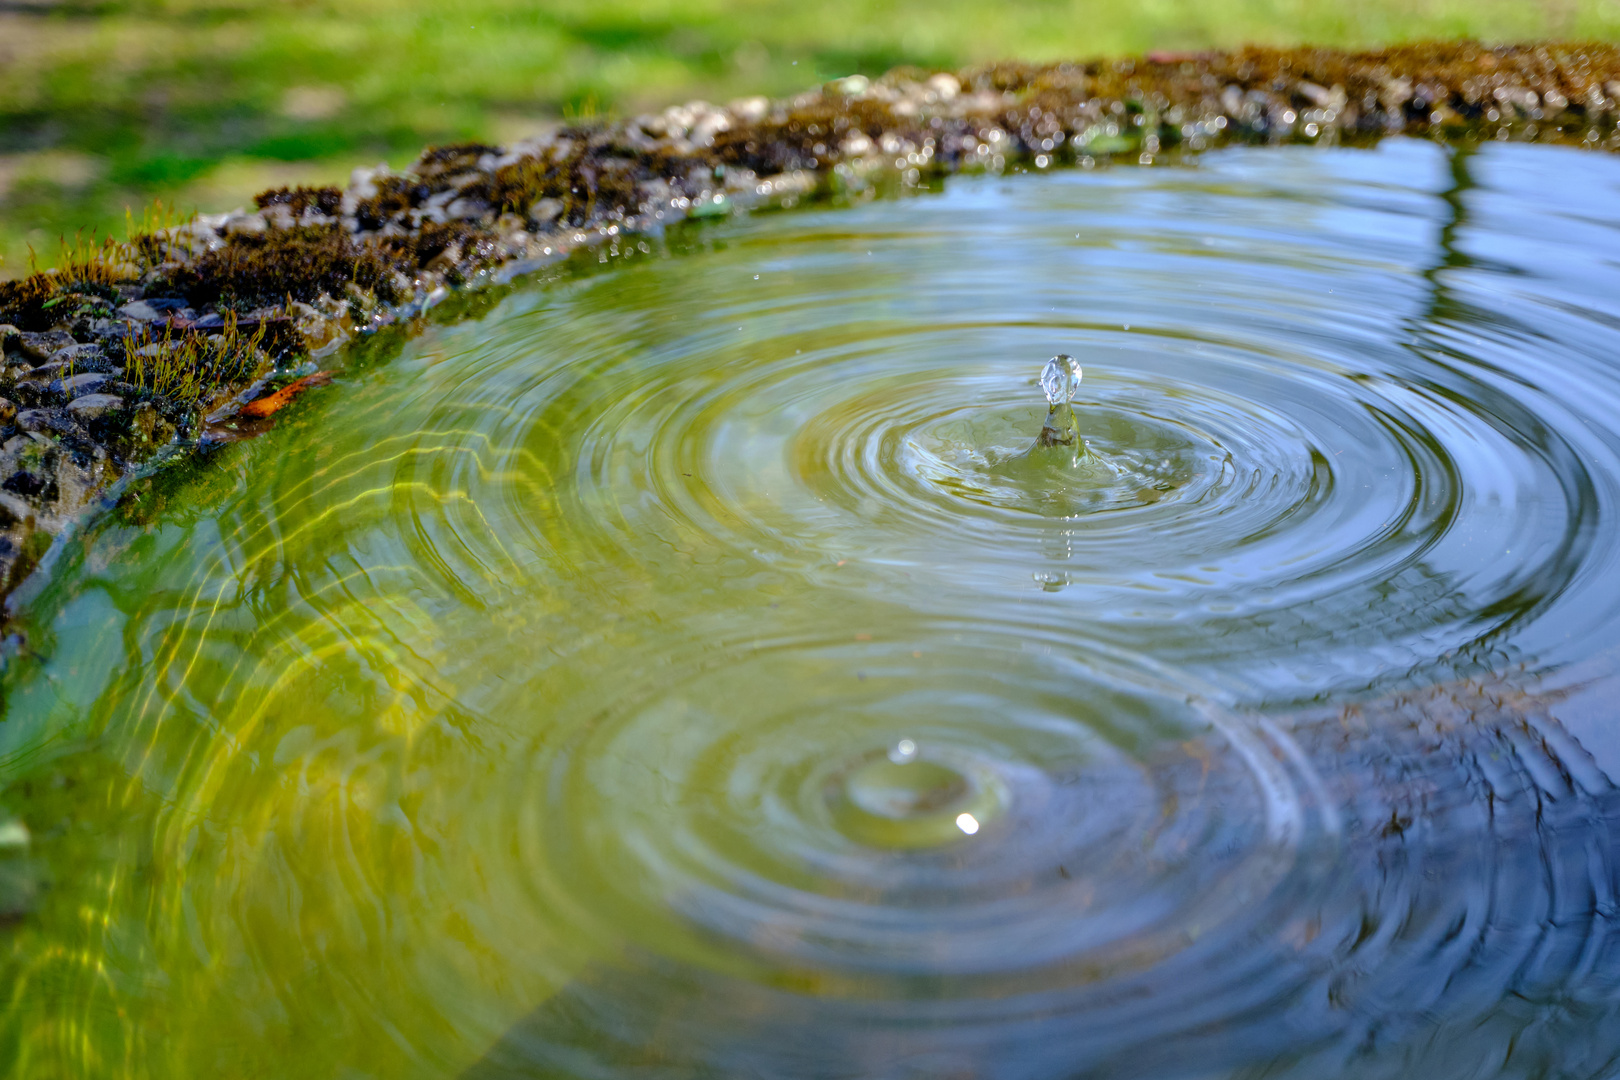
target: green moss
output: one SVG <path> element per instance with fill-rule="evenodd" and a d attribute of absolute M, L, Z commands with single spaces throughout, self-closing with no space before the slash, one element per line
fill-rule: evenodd
<path fill-rule="evenodd" d="M 500 257 L 498 245 L 485 230 L 464 222 L 451 222 L 442 224 L 430 223 L 407 235 L 374 241 L 377 247 L 407 276 L 414 271 L 428 268 L 438 260 L 453 284 L 464 284 L 466 272 L 496 264 Z"/>
<path fill-rule="evenodd" d="M 206 335 L 165 329 L 160 338 L 145 328 L 123 339 L 123 380 L 137 398 L 161 405 L 179 406 L 182 410 L 204 404 L 217 389 L 238 383 L 257 374 L 265 362 L 262 348 L 267 336 L 268 324 L 260 322 L 253 333 L 244 333 L 233 315 L 219 333 Z"/>
<path fill-rule="evenodd" d="M 401 176 L 389 176 L 377 180 L 377 194 L 359 203 L 356 209 L 356 217 L 362 230 L 378 230 L 396 217 L 420 205 L 435 192 L 434 187 L 417 178 Z"/>
<path fill-rule="evenodd" d="M 325 293 L 342 298 L 351 284 L 373 293 L 386 303 L 404 299 L 393 280 L 396 265 L 383 249 L 357 241 L 339 224 L 279 228 L 261 233 L 232 235 L 220 249 L 202 254 L 193 263 L 170 269 L 157 285 L 184 296 L 194 307 L 217 307 L 242 311 L 294 301 L 311 302 Z"/>
<path fill-rule="evenodd" d="M 18 280 L 0 281 L 0 323 L 8 323 L 26 331 L 41 331 L 57 325 L 69 325 L 93 317 L 110 315 L 119 301 L 116 285 L 135 279 L 137 252 L 132 246 L 109 241 L 98 244 L 81 239 L 73 244 L 62 243 L 58 267 Z"/>
<path fill-rule="evenodd" d="M 428 148 L 419 158 L 415 167 L 417 174 L 424 177 L 451 175 L 475 168 L 482 157 L 489 154 L 497 155 L 502 153 L 501 148 L 481 143 L 469 142 Z"/>
<path fill-rule="evenodd" d="M 291 188 L 283 187 L 266 191 L 255 197 L 255 204 L 262 209 L 276 205 L 286 206 L 295 218 L 312 209 L 327 216 L 339 215 L 343 199 L 343 191 L 334 187 L 323 187 L 319 188 L 299 187 Z"/>
<path fill-rule="evenodd" d="M 1468 42 L 1414 44 L 1373 52 L 1256 48 L 1050 64 L 996 63 L 933 82 L 934 72 L 899 68 L 876 87 L 844 82 L 776 104 L 762 114 L 739 110 L 704 128 L 714 136 L 708 146 L 654 137 L 637 124 L 573 123 L 533 155 L 489 172 L 500 148 L 478 141 L 431 147 L 405 175 L 380 174 L 355 209 L 356 234 L 340 218 L 347 196 L 335 187 L 280 187 L 259 194 L 260 215 L 215 231 L 184 228 L 160 211 L 130 243 L 65 246 L 58 269 L 0 285 L 0 321 L 31 331 L 65 326 L 81 340 L 111 333 L 106 317 L 129 295 L 180 296 L 194 308 L 254 319 L 212 336 L 182 322 L 159 340 L 137 334 L 126 341 L 125 379 L 136 396 L 164 405 L 179 427 L 191 411 L 251 377 L 265 354 L 285 356 L 305 347 L 297 320 L 333 316 L 335 298 L 357 322 L 375 328 L 421 287 L 456 283 L 525 249 L 519 229 L 596 228 L 635 220 L 651 192 L 698 200 L 692 214 L 721 211 L 730 202 L 709 198 L 742 168 L 764 177 L 794 170 L 829 171 L 843 159 L 901 145 L 921 173 L 985 163 L 986 139 L 1005 163 L 1023 156 L 1158 152 L 1184 139 L 1194 148 L 1232 139 L 1371 139 L 1392 131 L 1443 136 L 1515 130 L 1542 140 L 1614 142 L 1613 84 L 1620 82 L 1620 49 L 1605 44 L 1490 48 Z"/>

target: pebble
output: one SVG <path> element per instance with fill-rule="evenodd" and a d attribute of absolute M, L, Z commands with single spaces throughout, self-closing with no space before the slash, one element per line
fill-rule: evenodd
<path fill-rule="evenodd" d="M 36 370 L 36 375 L 46 367 L 57 370 L 70 366 L 82 370 L 88 369 L 107 364 L 107 359 L 99 344 L 88 343 L 71 345 L 53 352 L 46 363 Z"/>
<path fill-rule="evenodd" d="M 118 314 L 128 320 L 142 322 L 152 322 L 163 318 L 162 313 L 145 300 L 138 300 L 121 306 L 118 310 Z"/>
<path fill-rule="evenodd" d="M 53 354 L 77 344 L 71 335 L 64 331 L 53 330 L 35 333 L 20 333 L 6 339 L 5 348 L 8 355 L 15 352 L 35 364 L 40 364 L 49 360 Z"/>
<path fill-rule="evenodd" d="M 103 393 L 90 393 L 76 398 L 67 405 L 68 412 L 81 419 L 94 419 L 112 411 L 124 408 L 124 399 L 116 395 Z"/>
<path fill-rule="evenodd" d="M 60 390 L 73 398 L 78 399 L 86 395 L 94 395 L 95 391 L 113 380 L 113 376 L 105 373 L 83 373 L 60 381 Z"/>
<path fill-rule="evenodd" d="M 24 431 L 45 431 L 52 430 L 54 417 L 49 409 L 28 409 L 18 413 L 15 418 L 16 427 Z"/>

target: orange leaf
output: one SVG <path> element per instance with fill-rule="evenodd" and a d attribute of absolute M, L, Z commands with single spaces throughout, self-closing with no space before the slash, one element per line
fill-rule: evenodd
<path fill-rule="evenodd" d="M 295 397 L 309 387 L 328 384 L 333 380 L 329 372 L 318 372 L 299 379 L 267 396 L 248 403 L 238 411 L 237 416 L 252 419 L 268 417 L 286 405 Z"/>

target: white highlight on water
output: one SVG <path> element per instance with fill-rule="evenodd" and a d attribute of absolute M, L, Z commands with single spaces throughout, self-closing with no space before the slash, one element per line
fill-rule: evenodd
<path fill-rule="evenodd" d="M 964 813 L 958 815 L 956 819 L 956 824 L 961 831 L 968 835 L 972 835 L 976 834 L 980 827 L 978 822 L 972 814 Z"/>

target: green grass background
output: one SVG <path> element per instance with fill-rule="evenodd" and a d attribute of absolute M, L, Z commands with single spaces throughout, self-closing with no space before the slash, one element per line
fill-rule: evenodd
<path fill-rule="evenodd" d="M 1365 46 L 1417 38 L 1469 36 L 1490 40 L 1620 37 L 1620 0 L 892 0 L 239 0 L 233 3 L 150 0 L 0 0 L 0 277 L 27 272 L 31 247 L 50 265 L 60 236 L 82 230 L 123 235 L 126 207 L 139 214 L 153 198 L 184 211 L 230 209 L 273 183 L 341 182 L 356 164 L 408 162 L 425 144 L 456 139 L 509 139 L 564 117 L 629 114 L 696 97 L 721 102 L 749 93 L 783 94 L 853 72 L 875 74 L 901 63 L 951 67 L 1002 56 L 1038 59 L 1262 42 Z"/>

